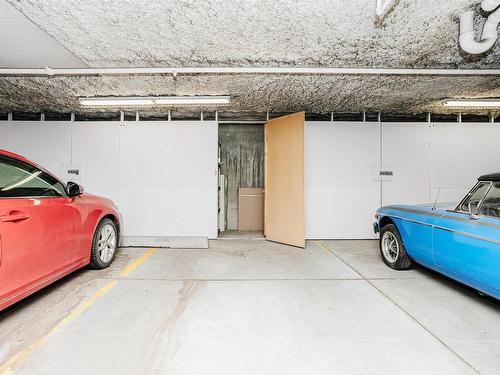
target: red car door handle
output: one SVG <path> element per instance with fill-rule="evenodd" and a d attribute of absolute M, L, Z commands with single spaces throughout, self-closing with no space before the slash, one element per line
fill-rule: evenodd
<path fill-rule="evenodd" d="M 8 215 L 0 216 L 0 221 L 7 222 L 14 222 L 24 220 L 29 218 L 30 216 L 25 213 L 20 212 L 16 212 Z"/>

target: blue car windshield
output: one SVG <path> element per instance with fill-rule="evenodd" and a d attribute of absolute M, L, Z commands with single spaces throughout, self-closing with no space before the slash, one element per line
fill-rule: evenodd
<path fill-rule="evenodd" d="M 490 182 L 480 182 L 466 197 L 462 202 L 458 210 L 465 213 L 468 213 L 470 209 L 476 210 L 483 199 L 491 184 Z"/>
<path fill-rule="evenodd" d="M 479 214 L 493 217 L 500 218 L 500 182 L 494 182 L 484 198 L 482 203 L 479 208 Z"/>

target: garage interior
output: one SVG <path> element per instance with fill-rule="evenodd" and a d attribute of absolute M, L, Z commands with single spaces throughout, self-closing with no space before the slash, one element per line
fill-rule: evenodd
<path fill-rule="evenodd" d="M 452 0 L 278 1 L 148 1 L 0 0 L 0 148 L 28 157 L 62 180 L 80 183 L 86 191 L 111 199 L 122 213 L 121 244 L 114 264 L 103 270 L 82 269 L 0 312 L 0 374 L 395 374 L 498 374 L 500 370 L 500 302 L 421 266 L 400 273 L 383 265 L 373 224 L 375 210 L 384 205 L 459 202 L 481 175 L 500 171 L 500 42 L 481 30 L 497 29 L 500 9 L 486 13 L 479 0 Z M 472 37 L 467 27 L 471 11 Z"/>

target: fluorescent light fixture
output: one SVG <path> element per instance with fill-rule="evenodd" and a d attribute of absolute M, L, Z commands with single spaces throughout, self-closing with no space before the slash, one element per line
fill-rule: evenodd
<path fill-rule="evenodd" d="M 443 106 L 448 108 L 461 109 L 483 109 L 487 110 L 488 109 L 492 110 L 499 109 L 500 111 L 500 99 L 456 99 L 458 100 L 452 99 L 447 99 L 443 101 Z"/>
<path fill-rule="evenodd" d="M 80 105 L 83 107 L 141 107 L 164 106 L 173 106 L 196 105 L 200 106 L 207 105 L 227 105 L 231 103 L 230 96 L 158 96 L 154 97 L 103 97 L 79 98 Z"/>

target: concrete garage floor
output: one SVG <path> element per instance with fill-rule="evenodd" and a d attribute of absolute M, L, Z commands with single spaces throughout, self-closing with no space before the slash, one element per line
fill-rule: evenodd
<path fill-rule="evenodd" d="M 39 374 L 302 374 L 498 374 L 500 370 L 500 302 L 477 295 L 474 291 L 420 267 L 404 273 L 388 269 L 379 258 L 376 241 L 335 241 L 309 242 L 304 250 L 263 241 L 247 240 L 211 241 L 211 250 L 121 249 L 112 267 L 102 271 L 84 270 L 68 277 L 0 314 L 0 373 Z"/>

